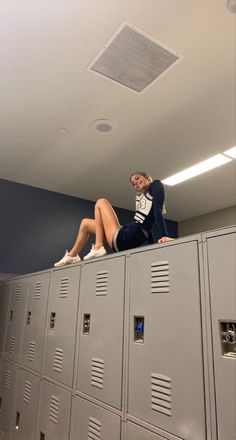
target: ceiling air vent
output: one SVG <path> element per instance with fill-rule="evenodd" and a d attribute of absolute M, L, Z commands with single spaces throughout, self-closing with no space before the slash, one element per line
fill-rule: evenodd
<path fill-rule="evenodd" d="M 100 74 L 137 92 L 141 92 L 155 80 L 165 72 L 177 61 L 181 58 L 181 57 L 160 43 L 133 26 L 134 25 L 124 24 L 116 33 L 87 69 Z"/>

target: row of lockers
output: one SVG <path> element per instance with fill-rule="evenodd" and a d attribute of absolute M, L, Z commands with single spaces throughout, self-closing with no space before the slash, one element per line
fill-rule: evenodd
<path fill-rule="evenodd" d="M 46 380 L 41 381 L 39 376 L 21 368 L 17 370 L 17 366 L 7 361 L 3 361 L 2 368 L 3 381 L 5 386 L 5 398 L 7 403 L 4 407 L 4 422 L 3 429 L 0 433 L 0 439 L 23 440 L 34 440 L 34 438 L 41 440 L 50 440 L 54 439 L 61 440 L 112 440 L 159 440 L 169 440 L 170 436 L 164 437 L 149 430 L 136 423 L 125 421 L 123 417 L 79 396 L 73 395 L 70 391 L 56 385 Z"/>
<path fill-rule="evenodd" d="M 63 387 L 67 386 L 80 394 L 109 406 L 112 411 L 121 411 L 131 421 L 139 420 L 169 434 L 186 440 L 216 440 L 218 430 L 218 440 L 234 440 L 236 425 L 235 417 L 236 405 L 235 398 L 236 346 L 234 337 L 236 322 L 235 275 L 235 228 L 224 231 L 178 240 L 170 244 L 139 249 L 126 254 L 120 254 L 78 265 L 18 278 L 2 284 L 0 300 L 2 305 L 0 322 L 2 326 L 6 315 L 5 332 L 1 332 L 1 341 L 5 360 L 17 363 L 42 377 L 57 381 Z M 227 283 L 227 292 L 223 297 L 222 292 Z"/>

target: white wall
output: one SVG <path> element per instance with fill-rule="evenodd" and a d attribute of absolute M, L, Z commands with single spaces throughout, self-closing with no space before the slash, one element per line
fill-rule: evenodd
<path fill-rule="evenodd" d="M 231 207 L 227 208 L 207 214 L 192 218 L 179 222 L 178 227 L 179 237 L 189 235 L 196 233 L 203 232 L 236 224 L 236 205 Z"/>

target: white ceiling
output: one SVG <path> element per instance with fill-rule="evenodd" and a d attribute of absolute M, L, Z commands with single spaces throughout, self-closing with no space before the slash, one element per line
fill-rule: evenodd
<path fill-rule="evenodd" d="M 0 114 L 0 178 L 14 181 L 74 196 L 95 200 L 100 197 L 108 197 L 115 206 L 133 209 L 133 191 L 128 182 L 129 173 L 136 170 L 147 170 L 154 177 L 163 179 L 183 169 L 236 145 L 236 91 L 235 80 L 236 70 L 235 15 L 227 9 L 226 0 L 25 0 L 18 2 L 11 0 L 2 0 L 0 4 L 0 83 L 1 87 Z M 124 22 L 129 22 L 182 56 L 182 60 L 140 94 L 87 70 L 88 66 Z M 215 170 L 174 187 L 167 187 L 168 218 L 178 221 L 234 205 L 236 201 L 236 160 Z M 90 129 L 90 123 L 97 119 L 109 119 L 118 123 L 118 128 L 108 133 L 100 133 Z"/>

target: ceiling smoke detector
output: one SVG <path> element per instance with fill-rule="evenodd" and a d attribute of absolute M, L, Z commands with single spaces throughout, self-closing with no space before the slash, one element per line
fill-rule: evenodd
<path fill-rule="evenodd" d="M 164 73 L 166 72 L 182 58 L 172 50 L 134 26 L 124 23 L 116 32 L 111 39 L 96 57 L 94 61 L 88 66 L 88 70 L 103 76 L 117 84 L 117 83 L 139 93 L 145 89 Z"/>
<path fill-rule="evenodd" d="M 94 131 L 102 133 L 106 133 L 105 134 L 110 132 L 118 127 L 118 124 L 114 121 L 113 121 L 106 119 L 99 119 L 92 121 L 90 125 L 90 128 Z"/>

